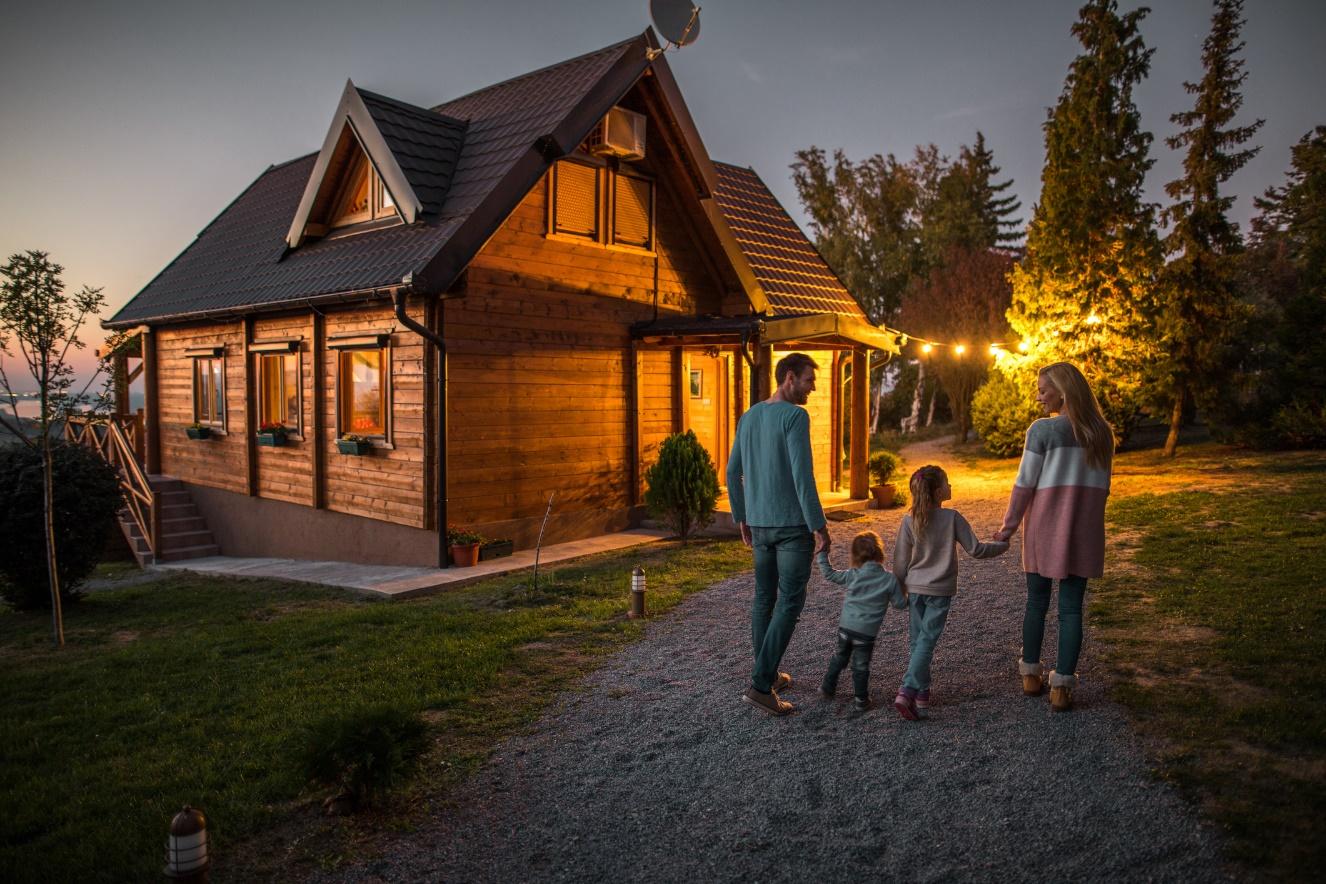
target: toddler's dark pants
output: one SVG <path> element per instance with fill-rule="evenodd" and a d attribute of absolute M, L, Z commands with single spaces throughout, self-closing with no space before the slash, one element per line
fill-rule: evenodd
<path fill-rule="evenodd" d="M 825 693 L 834 695 L 841 671 L 851 662 L 853 684 L 855 697 L 862 699 L 868 698 L 868 685 L 870 665 L 874 647 L 875 639 L 853 631 L 839 628 L 836 652 L 830 661 L 822 686 Z"/>

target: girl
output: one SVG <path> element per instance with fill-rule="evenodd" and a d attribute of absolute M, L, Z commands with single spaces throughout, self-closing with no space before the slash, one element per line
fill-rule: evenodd
<path fill-rule="evenodd" d="M 1103 575 L 1105 507 L 1110 485 L 1114 438 L 1096 399 L 1081 372 L 1071 363 L 1059 362 L 1040 369 L 1037 379 L 1037 401 L 1049 417 L 1035 420 L 1027 432 L 1024 452 L 1003 524 L 993 537 L 1007 541 L 1026 517 L 1022 560 L 1028 591 L 1023 628 L 1023 652 L 1018 664 L 1025 695 L 1040 695 L 1044 685 L 1040 656 L 1053 579 L 1059 580 L 1057 669 L 1049 673 L 1050 701 L 1055 712 L 1070 709 L 1083 633 L 1083 603 L 1088 579 Z"/>
<path fill-rule="evenodd" d="M 931 662 L 935 646 L 944 628 L 956 587 L 956 545 L 960 545 L 973 558 L 990 558 L 1001 554 L 1009 548 L 1006 542 L 979 542 L 967 520 L 957 511 L 943 508 L 943 503 L 951 499 L 952 491 L 945 472 L 937 466 L 927 465 L 917 470 L 909 480 L 913 503 L 910 514 L 903 518 L 895 548 L 893 573 L 910 598 L 910 662 L 894 704 L 902 718 L 912 720 L 929 715 Z"/>

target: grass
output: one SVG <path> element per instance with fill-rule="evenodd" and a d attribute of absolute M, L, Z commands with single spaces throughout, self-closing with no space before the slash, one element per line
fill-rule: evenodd
<path fill-rule="evenodd" d="M 1258 455 L 1207 445 L 1181 450 L 1178 461 L 1168 461 L 1151 451 L 1122 456 L 1108 514 L 1115 553 L 1106 577 L 1094 585 L 1091 622 L 1106 645 L 1114 679 L 1111 695 L 1127 707 L 1148 745 L 1159 776 L 1179 786 L 1226 835 L 1230 858 L 1247 878 L 1271 880 L 1313 879 L 1326 860 L 1319 829 L 1326 816 L 1326 611 L 1326 456 L 1309 454 Z"/>
<path fill-rule="evenodd" d="M 376 829 L 408 827 L 459 778 L 479 764 L 499 740 L 528 725 L 595 659 L 641 634 L 642 625 L 626 619 L 628 574 L 637 563 L 648 573 L 650 612 L 666 612 L 686 595 L 749 566 L 748 552 L 737 542 L 656 545 L 582 560 L 543 576 L 537 594 L 526 587 L 524 574 L 498 578 L 431 598 L 391 603 L 356 600 L 336 591 L 271 581 L 231 580 L 185 575 L 94 593 L 66 612 L 67 648 L 51 648 L 45 615 L 0 612 L 0 748 L 0 880 L 23 880 L 41 868 L 41 880 L 152 880 L 160 877 L 168 820 L 186 802 L 206 809 L 214 852 L 225 859 L 214 876 L 229 880 L 264 878 L 355 854 Z M 317 814 L 318 799 L 298 773 L 301 739 L 314 719 L 372 703 L 423 712 L 436 739 L 417 776 L 403 793 L 370 817 L 327 821 Z"/>

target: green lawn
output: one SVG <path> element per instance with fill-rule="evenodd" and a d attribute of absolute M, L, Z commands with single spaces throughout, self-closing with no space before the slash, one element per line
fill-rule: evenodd
<path fill-rule="evenodd" d="M 424 712 L 437 739 L 408 793 L 377 814 L 378 825 L 408 825 L 415 798 L 444 798 L 447 785 L 479 763 L 498 740 L 530 722 L 600 655 L 641 634 L 642 625 L 625 619 L 630 569 L 640 563 L 648 574 L 650 611 L 664 612 L 687 594 L 749 567 L 749 551 L 732 541 L 654 545 L 583 560 L 542 575 L 538 595 L 528 592 L 527 573 L 496 579 L 431 598 L 391 603 L 356 600 L 340 592 L 271 581 L 231 580 L 182 575 L 147 584 L 93 593 L 66 611 L 67 648 L 51 648 L 47 616 L 0 613 L 0 850 L 0 880 L 155 880 L 160 877 L 168 819 L 186 802 L 205 809 L 222 879 L 241 880 L 352 851 L 358 822 L 325 823 L 316 816 L 316 795 L 302 780 L 297 761 L 304 727 L 323 714 L 381 702 Z"/>
<path fill-rule="evenodd" d="M 1314 879 L 1326 861 L 1321 832 L 1326 804 L 1326 456 L 1305 454 L 1253 455 L 1210 446 L 1181 450 L 1179 460 L 1170 463 L 1145 452 L 1120 459 L 1134 474 L 1134 494 L 1113 494 L 1108 512 L 1117 565 L 1095 586 L 1091 621 L 1110 648 L 1107 656 L 1116 673 L 1112 695 L 1127 706 L 1148 744 L 1161 776 L 1179 785 L 1227 835 L 1231 858 L 1247 877 L 1270 880 Z M 1145 493 L 1143 474 L 1164 477 L 1165 492 Z"/>

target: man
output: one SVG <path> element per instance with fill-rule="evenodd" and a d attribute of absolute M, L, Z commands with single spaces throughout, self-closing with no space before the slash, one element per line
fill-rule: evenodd
<path fill-rule="evenodd" d="M 830 540 L 813 473 L 809 415 L 802 407 L 815 387 L 816 364 L 807 354 L 795 353 L 782 358 L 775 367 L 776 390 L 766 401 L 753 405 L 740 419 L 726 474 L 731 511 L 745 545 L 754 550 L 755 591 L 752 609 L 752 636 L 755 659 L 751 682 L 742 700 L 766 712 L 780 716 L 792 711 L 792 704 L 779 698 L 776 690 L 791 686 L 791 676 L 777 669 L 802 611 L 814 553 L 829 547 Z"/>

